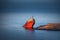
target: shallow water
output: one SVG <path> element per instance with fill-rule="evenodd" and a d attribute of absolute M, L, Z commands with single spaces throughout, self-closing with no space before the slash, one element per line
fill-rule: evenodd
<path fill-rule="evenodd" d="M 33 30 L 33 31 L 22 29 L 24 28 L 18 28 L 20 29 L 16 28 L 13 29 L 11 28 L 5 29 L 7 28 L 1 28 L 0 30 L 1 34 L 0 32 L 1 36 L 1 40 L 60 40 L 60 31 L 53 31 L 41 30 Z"/>

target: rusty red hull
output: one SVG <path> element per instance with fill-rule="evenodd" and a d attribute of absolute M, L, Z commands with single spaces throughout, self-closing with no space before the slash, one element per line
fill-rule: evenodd
<path fill-rule="evenodd" d="M 35 23 L 35 22 L 34 18 L 30 18 L 32 19 L 27 20 L 25 24 L 22 26 L 26 29 L 33 29 L 33 27 Z"/>

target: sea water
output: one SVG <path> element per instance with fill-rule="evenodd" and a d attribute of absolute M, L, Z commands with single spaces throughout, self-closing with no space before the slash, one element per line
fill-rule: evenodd
<path fill-rule="evenodd" d="M 60 40 L 60 31 L 53 31 L 41 30 L 26 30 L 23 28 L 6 28 L 8 29 L 1 27 L 0 32 L 0 37 L 1 35 L 0 40 Z"/>
<path fill-rule="evenodd" d="M 2 23 L 0 24 L 0 40 L 60 40 L 60 31 L 47 31 L 47 30 L 26 30 L 22 26 L 25 22 L 28 19 L 27 16 L 26 17 L 22 16 L 23 14 L 13 14 L 11 13 L 11 14 L 1 14 L 1 21 L 0 22 Z M 40 22 L 39 25 L 40 25 L 41 21 L 43 21 L 43 20 L 35 19 L 35 21 L 38 21 L 37 23 L 35 23 L 36 26 L 39 26 L 37 25 L 38 22 Z M 47 18 L 45 21 L 48 20 Z M 41 18 L 37 16 L 36 17 Z M 44 24 L 44 22 L 42 22 Z M 35 16 L 34 16 L 35 17 Z M 38 20 L 39 20 L 39 21 Z M 53 20 L 54 21 L 54 20 Z"/>

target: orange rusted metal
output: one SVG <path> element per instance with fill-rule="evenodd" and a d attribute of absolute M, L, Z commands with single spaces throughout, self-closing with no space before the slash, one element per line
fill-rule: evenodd
<path fill-rule="evenodd" d="M 33 25 L 35 24 L 35 19 L 33 17 L 28 20 L 26 22 L 23 26 L 25 29 L 33 29 Z"/>

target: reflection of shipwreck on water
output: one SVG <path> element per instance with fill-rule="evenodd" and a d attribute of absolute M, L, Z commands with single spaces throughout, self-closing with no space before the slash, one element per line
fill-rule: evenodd
<path fill-rule="evenodd" d="M 33 27 L 35 23 L 35 19 L 33 17 L 28 20 L 26 22 L 23 26 L 25 29 L 33 29 Z"/>

